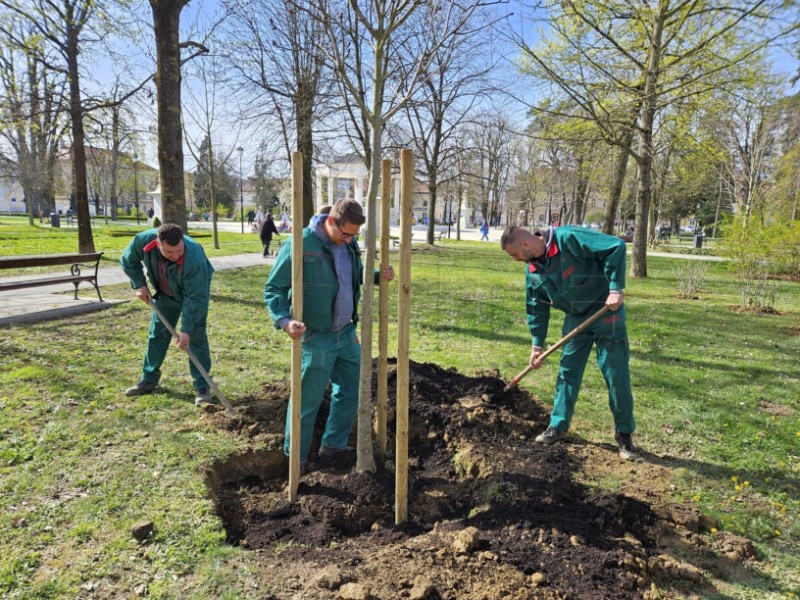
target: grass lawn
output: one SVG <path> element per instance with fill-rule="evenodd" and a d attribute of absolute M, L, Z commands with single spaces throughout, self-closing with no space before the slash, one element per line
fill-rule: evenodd
<path fill-rule="evenodd" d="M 0 256 L 74 253 L 78 252 L 78 234 L 76 225 L 66 227 L 62 218 L 62 228 L 52 228 L 48 222 L 40 225 L 37 218 L 33 227 L 28 224 L 27 217 L 12 217 L 0 216 Z M 139 226 L 133 221 L 109 222 L 108 226 L 99 217 L 92 226 L 93 238 L 96 250 L 105 252 L 100 266 L 117 265 L 122 252 L 135 233 L 149 228 L 143 219 Z M 209 257 L 261 251 L 262 246 L 257 234 L 249 232 L 245 225 L 245 234 L 220 230 L 218 235 L 220 248 L 214 249 L 211 229 L 195 228 L 189 223 L 189 234 L 202 243 Z"/>
<path fill-rule="evenodd" d="M 126 398 L 122 391 L 139 377 L 148 324 L 147 307 L 130 301 L 105 311 L 64 320 L 2 328 L 0 339 L 0 595 L 15 598 L 130 597 L 145 590 L 151 598 L 264 598 L 270 592 L 255 553 L 225 545 L 225 534 L 203 486 L 203 467 L 237 450 L 246 441 L 208 426 L 195 410 L 186 357 L 173 350 L 168 356 L 159 393 L 141 398 Z M 646 451 L 669 458 L 674 470 L 669 501 L 690 503 L 716 518 L 719 527 L 755 540 L 761 559 L 747 583 L 729 583 L 715 598 L 788 598 L 800 588 L 800 525 L 800 285 L 781 282 L 775 307 L 781 315 L 738 314 L 728 308 L 738 303 L 739 291 L 723 263 L 712 263 L 696 300 L 677 299 L 676 259 L 650 257 L 647 280 L 628 280 L 627 290 L 638 442 Z M 444 242 L 440 249 L 414 251 L 410 358 L 473 374 L 495 368 L 509 381 L 527 363 L 530 343 L 524 311 L 524 267 L 510 260 L 495 244 Z M 289 338 L 273 328 L 261 299 L 268 266 L 215 273 L 209 327 L 216 381 L 234 403 L 267 383 L 288 380 L 290 356 Z M 613 432 L 603 379 L 590 361 L 572 431 L 589 442 L 611 443 Z M 521 383 L 545 404 L 550 403 L 558 361 L 552 360 Z M 131 526 L 146 519 L 155 521 L 155 535 L 143 544 L 132 539 Z M 97 248 L 117 257 L 127 239 L 98 237 Z M 104 297 L 130 298 L 128 286 L 104 288 Z M 29 253 L 75 251 L 31 243 Z M 550 342 L 559 338 L 560 317 L 551 321 Z M 42 228 L 41 238 L 76 235 Z M 390 348 L 395 348 L 395 312 L 391 314 Z M 616 490 L 620 481 L 602 481 L 597 483 Z"/>

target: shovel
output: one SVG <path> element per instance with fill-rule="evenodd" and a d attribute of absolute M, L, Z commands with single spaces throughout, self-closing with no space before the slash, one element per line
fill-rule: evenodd
<path fill-rule="evenodd" d="M 219 388 L 199 361 L 188 347 L 183 349 L 197 369 L 199 370 L 203 377 L 225 408 L 224 414 L 229 417 L 239 417 L 239 411 L 233 407 L 226 397 Z M 176 339 L 180 339 L 175 330 L 165 318 L 155 305 L 151 299 L 150 305 L 155 313 L 170 333 Z"/>
<path fill-rule="evenodd" d="M 590 325 L 611 309 L 605 305 L 602 308 L 593 314 L 587 319 L 551 346 L 539 356 L 539 360 L 543 360 L 570 340 L 583 331 Z M 513 378 L 509 384 L 505 386 L 503 391 L 506 392 L 516 387 L 521 379 L 525 377 L 533 368 L 529 364 L 526 368 Z"/>

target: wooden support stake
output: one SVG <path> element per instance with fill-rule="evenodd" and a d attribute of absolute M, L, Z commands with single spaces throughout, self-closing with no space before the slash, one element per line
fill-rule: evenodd
<path fill-rule="evenodd" d="M 389 283 L 381 276 L 379 287 L 379 329 L 377 385 L 376 430 L 378 448 L 381 453 L 385 453 L 387 449 L 387 433 L 386 412 L 387 408 L 388 336 Z M 381 175 L 381 211 L 380 268 L 382 272 L 389 264 L 390 217 L 391 167 L 391 160 L 383 160 Z"/>
<path fill-rule="evenodd" d="M 407 519 L 408 489 L 408 453 L 409 383 L 410 379 L 409 366 L 410 277 L 411 273 L 411 245 L 412 231 L 414 178 L 413 169 L 413 151 L 406 149 L 401 151 L 401 196 L 400 200 L 401 216 L 398 299 L 397 351 L 396 434 L 396 499 L 395 512 L 396 524 L 404 523 Z"/>
<path fill-rule="evenodd" d="M 303 188 L 303 153 L 294 151 L 291 156 L 292 178 L 292 207 L 291 211 L 292 229 L 292 316 L 294 320 L 303 321 Z M 296 502 L 300 476 L 301 396 L 302 338 L 292 340 L 291 371 L 291 394 L 289 484 L 289 502 Z"/>

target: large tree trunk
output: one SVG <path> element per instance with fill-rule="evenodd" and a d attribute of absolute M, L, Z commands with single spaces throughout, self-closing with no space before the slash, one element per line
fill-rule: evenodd
<path fill-rule="evenodd" d="M 72 123 L 72 139 L 73 178 L 78 228 L 78 252 L 83 253 L 95 253 L 91 226 L 87 183 L 86 158 L 83 119 L 83 110 L 81 102 L 78 63 L 78 33 L 69 29 L 67 45 L 70 98 L 70 115 Z"/>
<path fill-rule="evenodd" d="M 180 12 L 189 0 L 168 1 L 164 0 L 150 0 L 152 11 L 157 53 L 157 65 L 155 79 L 157 89 L 158 127 L 158 155 L 164 223 L 176 223 L 185 231 L 187 227 L 184 175 L 183 142 L 181 111 L 181 63 L 179 39 Z"/>
<path fill-rule="evenodd" d="M 662 37 L 665 15 L 662 6 L 655 18 L 650 54 L 646 73 L 639 131 L 639 174 L 636 203 L 631 268 L 630 273 L 632 277 L 647 277 L 646 251 L 647 247 L 647 229 L 652 190 L 653 138 L 653 131 L 658 93 L 657 89 L 660 58 L 662 51 Z"/>

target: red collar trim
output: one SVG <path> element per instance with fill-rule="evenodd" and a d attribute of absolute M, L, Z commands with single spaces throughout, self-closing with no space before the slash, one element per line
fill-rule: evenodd
<path fill-rule="evenodd" d="M 158 248 L 157 239 L 155 239 L 149 243 L 144 246 L 143 251 L 148 252 Z M 176 263 L 177 265 L 182 266 L 184 262 L 185 254 L 185 250 L 184 253 Z"/>
<path fill-rule="evenodd" d="M 551 258 L 559 253 L 559 249 L 554 239 L 553 239 L 548 250 L 547 257 Z M 528 264 L 528 268 L 529 272 L 533 273 L 537 271 L 536 265 L 532 262 Z"/>

